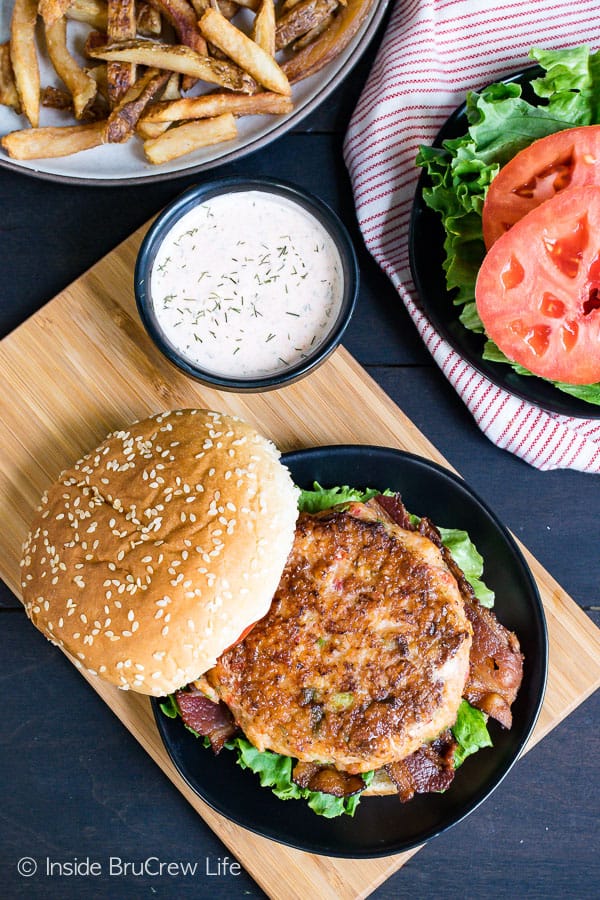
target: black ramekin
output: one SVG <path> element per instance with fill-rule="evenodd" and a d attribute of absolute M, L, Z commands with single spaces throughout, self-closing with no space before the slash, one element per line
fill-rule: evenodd
<path fill-rule="evenodd" d="M 286 386 L 305 376 L 326 360 L 339 344 L 353 313 L 359 288 L 359 270 L 355 251 L 347 230 L 333 210 L 317 197 L 292 184 L 269 178 L 252 179 L 234 177 L 212 181 L 194 186 L 186 191 L 165 208 L 150 227 L 141 245 L 135 266 L 134 287 L 138 310 L 144 326 L 157 346 L 170 362 L 188 375 L 213 388 L 238 392 L 258 392 Z M 195 364 L 185 357 L 166 338 L 157 320 L 150 292 L 150 276 L 158 250 L 175 223 L 195 206 L 217 195 L 249 191 L 260 191 L 284 197 L 300 206 L 315 217 L 327 231 L 337 247 L 342 263 L 343 289 L 342 303 L 336 320 L 327 336 L 312 354 L 285 369 L 266 376 L 245 378 L 218 375 Z"/>

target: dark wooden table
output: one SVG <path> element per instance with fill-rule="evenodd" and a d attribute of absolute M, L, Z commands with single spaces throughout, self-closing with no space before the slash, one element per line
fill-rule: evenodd
<path fill-rule="evenodd" d="M 21 877 L 16 870 L 19 859 L 31 856 L 43 867 L 48 859 L 98 861 L 106 874 L 111 856 L 138 863 L 151 857 L 166 861 L 207 860 L 211 872 L 228 852 L 65 658 L 31 626 L 18 602 L 5 587 L 0 594 L 3 706 L 0 748 L 0 891 L 3 897 L 29 896 L 46 898 L 149 897 L 243 898 L 264 896 L 247 873 L 190 877 L 152 876 Z M 361 301 L 344 343 L 386 391 L 599 625 L 598 534 L 600 495 L 599 477 L 564 471 L 542 474 L 489 443 L 431 360 L 392 287 L 364 249 L 355 219 L 350 185 L 342 158 L 343 134 L 374 57 L 376 42 L 338 91 L 292 133 L 242 161 L 212 171 L 210 175 L 280 176 L 315 192 L 340 213 L 356 241 L 362 273 Z M 586 702 L 518 764 L 492 797 L 463 823 L 433 841 L 373 895 L 382 900 L 401 897 L 428 898 L 590 898 L 600 895 L 598 832 L 599 694 Z M 100 188 L 62 185 L 0 171 L 1 333 L 7 334 L 201 175 L 150 185 Z"/>

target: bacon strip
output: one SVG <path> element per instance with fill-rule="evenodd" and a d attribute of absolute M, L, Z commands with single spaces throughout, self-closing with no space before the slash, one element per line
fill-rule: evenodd
<path fill-rule="evenodd" d="M 476 602 L 465 602 L 465 611 L 473 627 L 473 640 L 470 657 L 470 668 L 463 695 L 470 703 L 495 719 L 506 728 L 510 730 L 512 723 L 511 706 L 515 699 L 523 677 L 523 657 L 517 637 L 500 624 L 492 612 Z"/>
<path fill-rule="evenodd" d="M 318 763 L 299 761 L 293 769 L 292 779 L 298 786 L 338 797 L 346 797 L 359 793 L 364 790 L 366 786 L 363 778 L 359 775 L 353 775 L 338 770 L 332 766 L 324 766 Z"/>
<path fill-rule="evenodd" d="M 446 790 L 452 782 L 455 774 L 454 761 L 454 755 L 457 745 L 450 730 L 447 730 L 430 744 L 423 746 L 403 760 L 386 766 L 385 770 L 398 789 L 400 801 L 404 803 L 411 799 L 415 793 L 421 793 L 438 792 Z"/>
<path fill-rule="evenodd" d="M 415 530 L 411 522 L 409 514 L 404 505 L 399 494 L 391 495 L 379 495 L 371 501 L 384 511 L 389 521 L 407 530 Z M 370 505 L 370 501 L 365 505 Z"/>
<path fill-rule="evenodd" d="M 225 743 L 236 731 L 237 727 L 230 711 L 223 702 L 215 703 L 200 693 L 194 693 L 179 689 L 174 695 L 179 708 L 183 722 L 199 734 L 209 738 L 213 750 L 216 754 L 221 750 Z"/>

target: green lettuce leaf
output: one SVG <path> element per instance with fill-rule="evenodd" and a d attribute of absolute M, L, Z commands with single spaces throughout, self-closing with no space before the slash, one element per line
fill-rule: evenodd
<path fill-rule="evenodd" d="M 438 527 L 444 545 L 450 552 L 454 560 L 461 569 L 471 585 L 480 604 L 489 608 L 493 607 L 495 598 L 494 592 L 480 579 L 483 573 L 483 559 L 466 531 L 458 529 L 450 529 Z"/>
<path fill-rule="evenodd" d="M 466 700 L 462 700 L 458 710 L 456 723 L 451 730 L 458 745 L 454 757 L 454 765 L 457 769 L 468 756 L 483 748 L 493 746 L 486 724 L 486 716 L 479 710 L 471 706 Z"/>
<path fill-rule="evenodd" d="M 327 489 L 315 482 L 312 490 L 302 490 L 298 502 L 298 507 L 301 512 L 314 513 L 328 509 L 336 505 L 352 502 L 366 502 L 381 492 L 374 489 L 369 489 L 362 491 L 346 486 L 335 486 Z"/>
<path fill-rule="evenodd" d="M 570 384 L 561 382 L 548 382 L 553 384 L 556 388 L 577 398 L 594 405 L 600 405 L 600 382 L 587 385 Z M 483 358 L 494 362 L 504 363 L 510 365 L 517 374 L 525 376 L 539 377 L 534 375 L 524 367 L 509 360 L 493 341 L 487 339 L 482 355 Z"/>
<path fill-rule="evenodd" d="M 531 49 L 530 56 L 545 70 L 542 76 L 532 81 L 533 103 L 524 98 L 521 86 L 515 83 L 493 84 L 479 92 L 469 92 L 466 102 L 467 132 L 461 137 L 445 141 L 441 148 L 421 147 L 415 162 L 429 174 L 431 187 L 423 190 L 423 200 L 440 215 L 445 234 L 443 264 L 447 287 L 456 305 L 462 308 L 458 318 L 466 329 L 482 334 L 483 327 L 475 306 L 475 287 L 477 275 L 486 252 L 481 227 L 481 214 L 488 187 L 502 165 L 535 140 L 570 127 L 600 123 L 600 51 L 592 53 L 587 45 L 563 50 Z M 600 405 L 600 383 L 589 385 L 575 385 L 549 381 L 559 390 L 592 404 Z M 520 375 L 533 374 L 510 360 L 488 339 L 482 358 L 509 365 Z"/>
<path fill-rule="evenodd" d="M 159 703 L 162 712 L 169 718 L 174 719 L 180 715 L 180 711 L 174 695 L 168 695 L 164 702 Z"/>
<path fill-rule="evenodd" d="M 259 776 L 261 786 L 270 788 L 279 799 L 304 799 L 316 814 L 331 818 L 344 814 L 353 816 L 360 801 L 360 794 L 344 798 L 339 798 L 300 787 L 292 781 L 293 759 L 268 750 L 260 751 L 244 738 L 237 737 L 226 743 L 227 748 L 238 750 L 238 765 L 245 769 L 247 768 Z M 366 785 L 370 784 L 374 775 L 373 771 L 362 774 Z"/>

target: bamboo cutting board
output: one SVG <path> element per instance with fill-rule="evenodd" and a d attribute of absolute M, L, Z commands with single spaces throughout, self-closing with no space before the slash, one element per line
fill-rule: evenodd
<path fill-rule="evenodd" d="M 138 318 L 132 293 L 133 267 L 144 229 L 138 231 L 2 342 L 0 367 L 3 383 L 0 417 L 3 447 L 0 462 L 0 524 L 5 541 L 0 553 L 0 574 L 18 596 L 20 548 L 39 497 L 61 470 L 99 443 L 109 431 L 163 409 L 200 406 L 240 415 L 274 440 L 282 451 L 320 444 L 365 443 L 394 447 L 422 455 L 446 466 L 445 460 L 344 349 L 339 349 L 319 370 L 296 385 L 265 394 L 237 395 L 206 389 L 175 371 L 154 348 Z M 311 855 L 276 844 L 234 825 L 206 806 L 183 782 L 168 759 L 157 732 L 147 698 L 121 692 L 88 677 L 89 682 L 268 895 L 282 900 L 315 896 L 328 900 L 351 900 L 368 895 L 416 851 L 374 860 L 339 860 Z M 530 747 L 547 733 L 599 686 L 600 632 L 531 555 L 524 550 L 544 600 L 550 639 L 550 668 L 546 699 Z M 369 409 L 368 421 L 357 418 L 355 410 Z"/>

